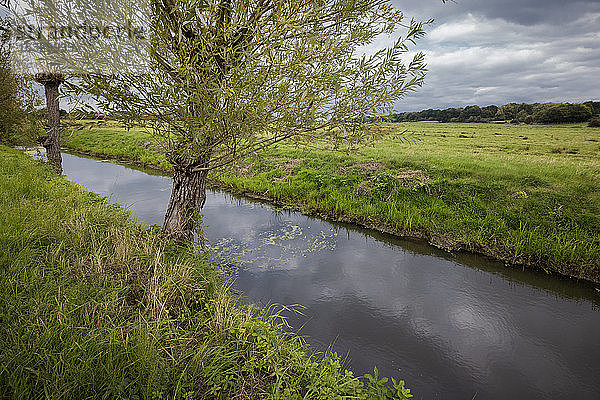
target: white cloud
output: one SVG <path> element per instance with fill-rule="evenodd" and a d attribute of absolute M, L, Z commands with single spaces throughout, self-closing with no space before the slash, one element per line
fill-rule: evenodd
<path fill-rule="evenodd" d="M 434 43 L 449 42 L 458 42 L 471 43 L 485 41 L 492 39 L 495 40 L 501 39 L 497 35 L 499 28 L 503 31 L 505 35 L 509 33 L 517 26 L 502 20 L 489 20 L 469 13 L 464 19 L 448 22 L 440 25 L 433 29 L 428 35 L 429 41 Z M 508 39 L 504 35 L 504 40 Z"/>
<path fill-rule="evenodd" d="M 456 16 L 438 24 L 418 46 L 426 52 L 429 71 L 424 88 L 403 99 L 395 108 L 399 111 L 463 106 L 471 104 L 481 105 L 544 101 L 569 102 L 592 100 L 600 100 L 600 61 L 600 12 L 587 12 L 560 24 L 548 22 L 526 25 L 498 18 L 489 18 L 481 15 L 471 14 Z"/>

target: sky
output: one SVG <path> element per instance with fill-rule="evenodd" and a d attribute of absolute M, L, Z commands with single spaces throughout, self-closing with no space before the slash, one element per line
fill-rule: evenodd
<path fill-rule="evenodd" d="M 422 88 L 398 101 L 395 106 L 396 111 L 415 111 L 432 108 L 462 107 L 475 104 L 481 106 L 516 103 L 600 101 L 600 0 L 584 1 L 554 0 L 457 0 L 442 4 L 441 0 L 393 0 L 393 4 L 407 16 L 421 20 L 434 19 L 434 23 L 427 27 L 427 36 L 416 43 L 415 49 L 425 52 L 429 72 Z"/>
<path fill-rule="evenodd" d="M 434 22 L 426 28 L 427 34 L 413 49 L 425 52 L 428 71 L 424 86 L 398 101 L 394 107 L 395 112 L 416 111 L 432 108 L 462 107 L 475 104 L 481 106 L 516 103 L 600 101 L 600 0 L 577 1 L 563 0 L 449 0 L 444 4 L 439 0 L 391 0 L 395 7 L 405 12 L 406 17 L 424 21 L 433 18 Z M 374 47 L 386 44 L 384 40 L 374 43 Z"/>

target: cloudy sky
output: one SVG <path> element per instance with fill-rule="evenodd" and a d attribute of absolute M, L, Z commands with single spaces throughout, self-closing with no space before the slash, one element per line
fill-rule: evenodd
<path fill-rule="evenodd" d="M 591 100 L 600 101 L 600 0 L 582 1 L 556 0 L 458 0 L 444 4 L 439 0 L 394 0 L 395 6 L 408 16 L 423 20 L 434 17 L 435 21 L 427 30 L 429 35 L 417 43 L 417 48 L 426 53 L 429 71 L 425 84 L 419 91 L 404 98 L 394 107 L 398 111 L 413 111 L 430 108 L 445 108 L 476 104 L 482 106 L 493 104 L 498 105 L 514 102 L 574 102 Z"/>
<path fill-rule="evenodd" d="M 591 100 L 600 101 L 600 0 L 577 1 L 561 0 L 449 0 L 444 4 L 439 0 L 391 0 L 397 8 L 404 11 L 407 17 L 414 17 L 419 20 L 435 19 L 434 23 L 427 28 L 428 35 L 417 43 L 416 49 L 425 52 L 429 71 L 425 84 L 421 89 L 399 101 L 395 107 L 395 111 L 415 111 L 430 108 L 458 107 L 475 104 L 482 106 L 493 104 L 500 105 L 512 102 L 577 102 Z"/>

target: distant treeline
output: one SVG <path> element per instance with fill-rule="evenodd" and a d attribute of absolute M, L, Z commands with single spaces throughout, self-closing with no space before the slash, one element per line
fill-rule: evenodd
<path fill-rule="evenodd" d="M 493 105 L 482 107 L 475 105 L 459 108 L 450 108 L 442 110 L 436 109 L 429 109 L 417 112 L 406 112 L 393 114 L 386 120 L 393 122 L 435 121 L 444 122 L 478 122 L 509 121 L 514 123 L 545 124 L 573 123 L 590 121 L 594 117 L 600 115 L 600 102 L 589 101 L 584 103 L 575 103 L 571 104 L 547 103 L 522 104 L 512 103 L 500 106 Z"/>
<path fill-rule="evenodd" d="M 431 109 L 415 112 L 409 112 L 395 113 L 383 119 L 389 122 L 408 122 L 427 121 L 450 122 L 477 122 L 508 121 L 514 123 L 542 124 L 579 123 L 600 119 L 600 102 L 589 101 L 584 103 L 543 103 L 525 104 L 511 103 L 500 106 L 493 105 L 482 107 L 476 105 L 468 106 L 463 108 Z M 61 108 L 60 113 L 61 117 L 69 117 L 77 119 L 111 119 L 102 112 L 77 110 L 69 113 Z M 46 108 L 35 111 L 41 119 L 46 113 Z"/>

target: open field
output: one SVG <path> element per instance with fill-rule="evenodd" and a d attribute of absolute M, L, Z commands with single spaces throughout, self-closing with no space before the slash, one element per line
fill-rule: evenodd
<path fill-rule="evenodd" d="M 267 316 L 264 310 L 238 305 L 230 295 L 217 270 L 190 245 L 185 248 L 166 242 L 158 232 L 133 224 L 123 210 L 62 177 L 16 150 L 0 146 L 0 398 L 30 399 L 49 398 L 84 399 L 117 398 L 140 399 L 289 399 L 376 398 L 405 398 L 406 391 L 399 382 L 394 391 L 371 379 L 372 384 L 364 384 L 343 368 L 340 359 L 332 353 L 321 357 L 308 356 L 300 337 L 277 330 L 283 322 L 274 314 Z"/>
<path fill-rule="evenodd" d="M 234 168 L 213 173 L 214 183 L 234 191 L 266 198 L 332 219 L 347 221 L 402 235 L 420 237 L 449 250 L 468 250 L 492 256 L 512 264 L 527 265 L 600 282 L 600 130 L 580 124 L 546 126 L 541 125 L 407 123 L 376 126 L 385 138 L 356 151 L 333 151 L 314 144 L 311 149 L 286 143 L 270 150 L 265 157 L 245 160 Z M 87 129 L 64 135 L 64 145 L 69 148 L 105 156 L 123 158 L 164 168 L 164 161 L 152 152 L 156 148 L 151 135 L 140 130 L 127 131 L 114 125 L 98 129 Z M 397 136 L 406 130 L 403 136 L 416 142 L 411 145 Z"/>
<path fill-rule="evenodd" d="M 63 146 L 82 151 L 86 151 L 92 154 L 100 154 L 110 158 L 131 160 L 144 165 L 168 170 L 169 165 L 164 158 L 153 144 L 153 137 L 143 129 L 139 128 L 125 129 L 115 122 L 99 123 L 92 121 L 81 121 L 74 124 L 67 125 L 62 135 Z"/>

